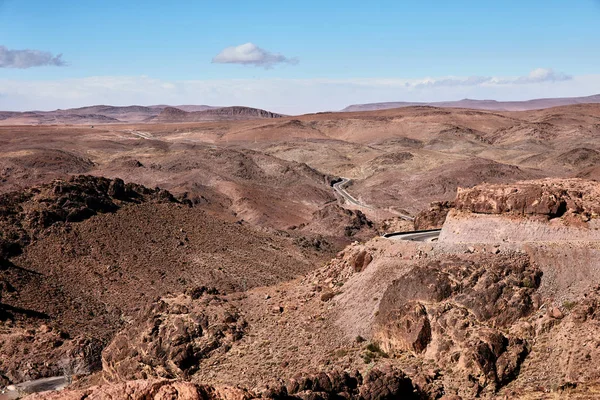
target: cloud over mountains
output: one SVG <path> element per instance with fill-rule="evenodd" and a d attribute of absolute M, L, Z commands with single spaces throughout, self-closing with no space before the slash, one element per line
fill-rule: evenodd
<path fill-rule="evenodd" d="M 550 68 L 538 68 L 531 71 L 528 75 L 508 78 L 502 77 L 480 76 L 458 77 L 432 78 L 427 78 L 410 82 L 406 82 L 407 87 L 421 88 L 428 87 L 461 86 L 501 85 L 529 84 L 551 82 L 558 82 L 571 80 L 574 77 L 561 72 L 557 72 Z"/>
<path fill-rule="evenodd" d="M 296 79 L 273 78 L 251 79 L 165 80 L 144 76 L 100 76 L 80 78 L 36 80 L 0 78 L 0 110 L 22 110 L 67 108 L 95 104 L 129 105 L 134 104 L 188 104 L 243 105 L 266 109 L 285 114 L 292 114 L 342 109 L 350 104 L 402 101 L 428 102 L 464 99 L 526 100 L 535 98 L 583 96 L 600 93 L 600 74 L 570 76 L 545 69 L 518 76 L 504 76 L 477 78 L 467 76 L 445 77 L 428 77 L 417 79 L 389 78 L 328 78 Z"/>

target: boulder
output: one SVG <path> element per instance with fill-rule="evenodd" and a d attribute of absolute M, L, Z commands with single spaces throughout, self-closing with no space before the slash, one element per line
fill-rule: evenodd
<path fill-rule="evenodd" d="M 414 219 L 414 229 L 419 230 L 440 229 L 444 223 L 449 211 L 455 206 L 454 202 L 448 201 L 441 202 L 437 202 L 431 203 L 429 209 L 419 212 Z"/>

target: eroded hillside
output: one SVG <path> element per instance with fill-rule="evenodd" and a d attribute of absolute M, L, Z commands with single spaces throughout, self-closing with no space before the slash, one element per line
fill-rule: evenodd
<path fill-rule="evenodd" d="M 396 398 L 445 399 L 583 397 L 600 387 L 596 368 L 597 309 L 600 256 L 598 222 L 597 143 L 600 109 L 597 105 L 580 105 L 528 112 L 505 112 L 417 107 L 368 113 L 324 114 L 254 120 L 126 125 L 1 128 L 0 244 L 2 253 L 0 317 L 0 372 L 3 385 L 65 374 L 78 378 L 68 392 L 44 395 L 78 398 L 105 398 L 125 392 L 134 397 L 208 399 L 289 398 Z M 437 242 L 412 242 L 379 237 L 382 232 L 443 227 Z"/>

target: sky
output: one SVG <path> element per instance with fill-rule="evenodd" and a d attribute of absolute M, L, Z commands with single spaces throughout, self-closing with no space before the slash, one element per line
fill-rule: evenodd
<path fill-rule="evenodd" d="M 132 1 L 0 0 L 0 110 L 56 109 L 96 104 L 130 105 L 175 104 L 244 105 L 290 114 L 341 109 L 349 104 L 390 101 L 445 101 L 466 98 L 506 100 L 521 100 L 544 97 L 586 96 L 600 93 L 600 0 L 574 0 L 432 1 L 281 0 L 212 2 L 200 1 Z"/>

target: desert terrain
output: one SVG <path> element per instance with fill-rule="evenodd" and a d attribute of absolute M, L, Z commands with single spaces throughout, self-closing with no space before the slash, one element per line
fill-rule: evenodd
<path fill-rule="evenodd" d="M 0 385 L 6 398 L 57 399 L 151 398 L 162 399 L 469 399 L 473 398 L 594 399 L 600 392 L 600 205 L 600 104 L 575 100 L 565 106 L 543 101 L 526 109 L 502 105 L 488 111 L 472 104 L 410 105 L 394 108 L 287 116 L 247 107 L 176 106 L 128 107 L 97 106 L 50 112 L 0 113 Z M 63 391 L 30 394 L 28 382 L 46 378 L 62 378 Z M 435 229 L 435 234 L 420 242 L 381 234 Z"/>

